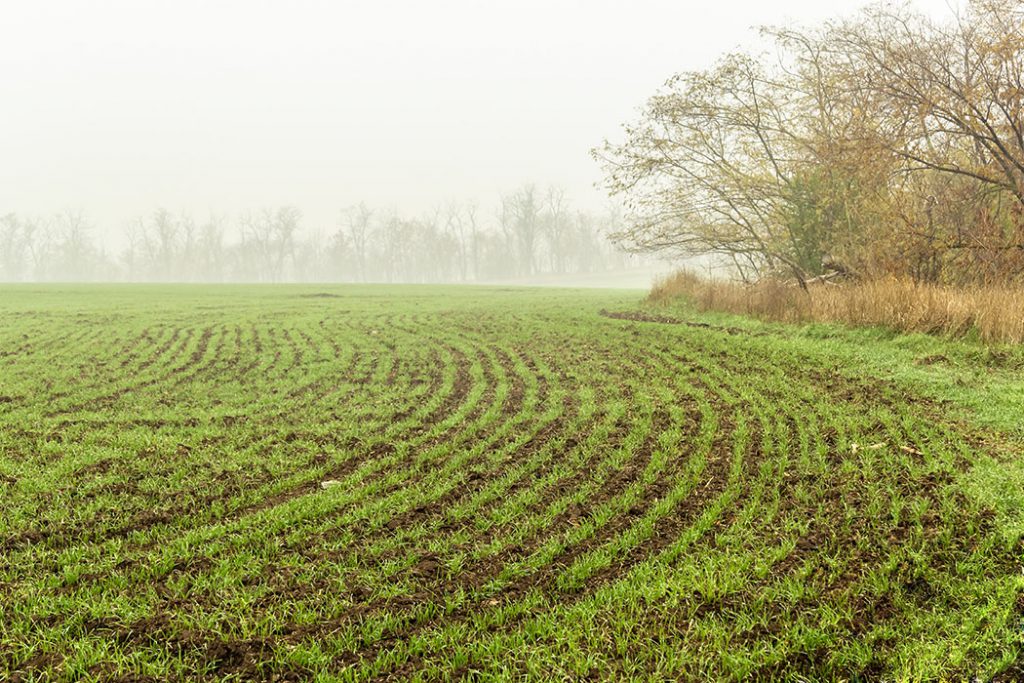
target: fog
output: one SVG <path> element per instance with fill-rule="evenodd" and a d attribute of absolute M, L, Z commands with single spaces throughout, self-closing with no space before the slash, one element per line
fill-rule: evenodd
<path fill-rule="evenodd" d="M 118 277 L 128 277 L 123 253 L 161 207 L 186 222 L 223 224 L 228 242 L 243 236 L 246 217 L 293 207 L 299 210 L 298 235 L 320 235 L 323 249 L 358 204 L 408 222 L 437 220 L 453 206 L 476 207 L 482 223 L 498 234 L 504 200 L 533 186 L 541 198 L 552 188 L 564 196 L 566 214 L 598 231 L 614 223 L 617 213 L 597 186 L 601 176 L 588 151 L 619 131 L 651 94 L 674 72 L 705 67 L 726 50 L 757 44 L 756 25 L 815 21 L 855 10 L 862 2 L 793 0 L 778 2 L 472 2 L 465 0 L 434 2 L 180 2 L 58 0 L 5 5 L 0 57 L 0 214 L 49 223 L 54 233 L 64 230 L 54 215 L 74 215 L 106 261 L 92 267 L 90 277 L 103 279 L 117 261 Z M 951 11 L 945 0 L 921 0 L 915 5 L 937 15 Z M 83 276 L 52 265 L 47 279 L 72 279 Z M 608 258 L 608 268 L 639 267 L 646 261 Z M 514 268 L 516 277 L 530 277 L 540 265 Z M 18 279 L 41 277 L 25 269 Z"/>

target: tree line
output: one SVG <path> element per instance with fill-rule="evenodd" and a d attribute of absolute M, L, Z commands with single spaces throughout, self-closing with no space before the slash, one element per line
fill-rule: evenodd
<path fill-rule="evenodd" d="M 503 196 L 497 211 L 486 212 L 473 203 L 452 203 L 423 216 L 406 217 L 393 210 L 374 209 L 363 204 L 344 210 L 330 230 L 305 227 L 301 210 L 293 206 L 244 212 L 232 218 L 212 215 L 203 220 L 164 209 L 136 218 L 124 228 L 118 248 L 101 247 L 94 227 L 82 212 L 68 211 L 42 218 L 9 213 L 0 217 L 0 280 L 7 281 L 299 282 L 304 281 L 433 283 L 494 281 L 550 274 L 583 274 L 619 269 L 636 263 L 636 259 L 615 246 L 606 236 L 621 229 L 620 217 L 613 210 L 599 215 L 573 209 L 564 191 L 553 187 L 542 190 L 530 184 Z"/>
<path fill-rule="evenodd" d="M 848 18 L 809 28 L 763 28 L 771 48 L 763 54 L 728 53 L 710 70 L 677 74 L 649 101 L 639 121 L 626 126 L 623 141 L 606 144 L 593 152 L 605 169 L 609 189 L 627 204 L 626 224 L 615 238 L 632 249 L 722 255 L 746 281 L 781 274 L 803 283 L 840 274 L 872 278 L 890 275 L 922 282 L 957 284 L 1024 281 L 1024 3 L 1019 0 L 973 0 L 951 21 L 934 20 L 907 7 L 879 5 Z"/>

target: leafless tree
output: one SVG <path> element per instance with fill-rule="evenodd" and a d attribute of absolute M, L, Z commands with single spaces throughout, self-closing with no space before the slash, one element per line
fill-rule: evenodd
<path fill-rule="evenodd" d="M 542 228 L 541 205 L 535 186 L 527 185 L 513 193 L 502 197 L 499 217 L 501 229 L 517 258 L 518 274 L 527 276 L 534 275 L 536 267 L 536 251 Z"/>
<path fill-rule="evenodd" d="M 343 215 L 344 224 L 347 228 L 347 238 L 355 254 L 359 281 L 367 282 L 367 261 L 373 213 L 364 203 L 360 204 L 345 211 Z"/>
<path fill-rule="evenodd" d="M 11 213 L 0 217 L 0 280 L 15 281 L 21 280 L 26 269 L 29 246 L 25 229 L 20 219 L 15 214 Z"/>

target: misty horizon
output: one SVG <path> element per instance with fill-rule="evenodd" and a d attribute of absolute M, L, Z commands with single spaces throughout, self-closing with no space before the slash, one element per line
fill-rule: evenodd
<path fill-rule="evenodd" d="M 647 287 L 668 263 L 650 254 L 629 253 L 616 245 L 613 236 L 624 229 L 621 212 L 590 213 L 577 210 L 561 188 L 526 185 L 501 197 L 499 211 L 483 210 L 475 203 L 450 203 L 429 214 L 410 216 L 360 203 L 341 212 L 333 226 L 325 228 L 307 225 L 301 208 L 291 205 L 245 211 L 233 217 L 213 215 L 202 217 L 158 208 L 127 223 L 115 248 L 96 238 L 96 227 L 84 212 L 68 210 L 41 217 L 9 213 L 0 215 L 0 282 L 217 282 L 428 283 L 481 284 L 491 282 L 585 286 Z"/>
<path fill-rule="evenodd" d="M 847 1 L 825 8 L 801 0 L 762 6 L 748 2 L 693 8 L 676 2 L 519 4 L 496 8 L 457 0 L 426 5 L 392 2 L 363 7 L 316 2 L 281 5 L 175 3 L 172 10 L 152 3 L 17 5 L 6 9 L 7 36 L 0 46 L 0 88 L 8 102 L 0 132 L 0 214 L 44 216 L 70 210 L 89 217 L 98 242 L 117 249 L 126 226 L 159 207 L 200 217 L 212 214 L 229 217 L 264 207 L 297 206 L 313 229 L 331 229 L 341 210 L 363 202 L 405 215 L 423 215 L 455 201 L 497 207 L 501 195 L 529 183 L 563 188 L 577 209 L 597 213 L 609 205 L 589 150 L 615 136 L 672 73 L 708 66 L 725 48 L 757 45 L 756 25 L 785 23 L 796 16 L 804 23 L 856 9 L 864 3 Z M 914 4 L 934 14 L 951 12 L 945 1 L 929 0 Z"/>

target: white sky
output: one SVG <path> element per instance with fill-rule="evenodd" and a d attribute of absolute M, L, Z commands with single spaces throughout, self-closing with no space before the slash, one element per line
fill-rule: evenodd
<path fill-rule="evenodd" d="M 304 209 L 307 227 L 331 226 L 340 208 L 362 201 L 415 213 L 450 200 L 477 199 L 484 205 L 526 181 L 561 184 L 579 207 L 601 206 L 602 195 L 592 187 L 600 173 L 587 152 L 633 117 L 644 101 L 674 72 L 707 66 L 722 52 L 757 41 L 754 25 L 813 21 L 853 11 L 864 3 L 852 0 L 820 1 L 500 0 L 379 1 L 261 0 L 0 0 L 0 212 L 47 213 L 64 208 L 82 208 L 100 228 L 119 232 L 126 219 L 161 206 L 200 215 L 291 203 Z M 916 6 L 936 14 L 950 13 L 947 0 L 917 0 Z"/>

